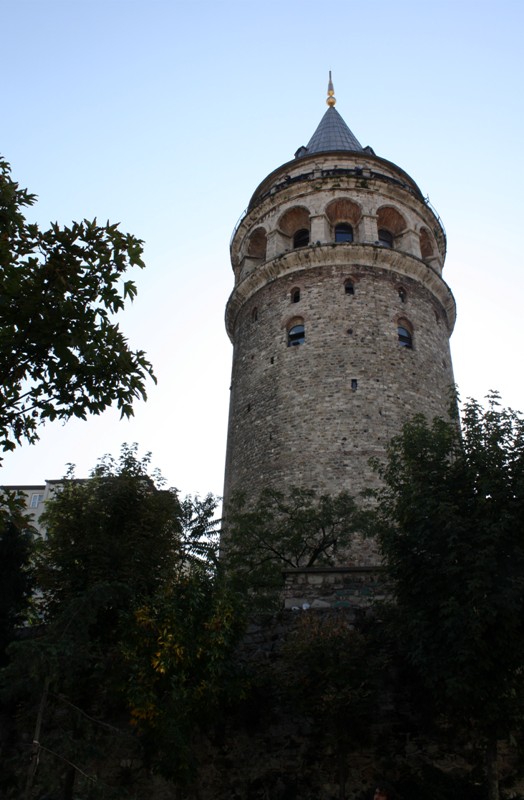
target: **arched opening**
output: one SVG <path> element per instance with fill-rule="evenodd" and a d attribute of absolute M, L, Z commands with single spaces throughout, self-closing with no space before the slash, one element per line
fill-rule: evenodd
<path fill-rule="evenodd" d="M 309 211 L 303 207 L 293 207 L 285 212 L 279 220 L 278 226 L 283 234 L 289 238 L 289 245 L 295 249 L 309 245 L 310 239 L 310 218 Z"/>
<path fill-rule="evenodd" d="M 309 243 L 310 234 L 308 229 L 300 229 L 293 235 L 293 249 L 295 249 L 307 246 Z"/>
<path fill-rule="evenodd" d="M 287 333 L 287 345 L 288 347 L 301 345 L 305 340 L 305 331 L 304 320 L 300 318 L 295 318 L 288 324 Z"/>
<path fill-rule="evenodd" d="M 400 346 L 405 348 L 412 349 L 413 345 L 413 329 L 411 324 L 405 319 L 403 318 L 398 320 L 397 328 L 398 340 Z"/>
<path fill-rule="evenodd" d="M 247 252 L 248 256 L 265 260 L 267 248 L 267 237 L 265 229 L 262 226 L 253 231 L 250 237 Z"/>
<path fill-rule="evenodd" d="M 420 244 L 421 256 L 423 259 L 431 257 L 434 253 L 434 249 L 432 240 L 431 235 L 427 229 L 423 228 L 420 232 L 419 239 Z"/>
<path fill-rule="evenodd" d="M 359 224 L 362 216 L 362 212 L 360 206 L 348 198 L 341 197 L 334 200 L 329 203 L 325 209 L 325 213 L 330 223 L 335 242 L 353 242 L 355 239 L 355 230 Z"/>
<path fill-rule="evenodd" d="M 402 303 L 406 303 L 407 301 L 407 293 L 404 287 L 403 286 L 399 286 L 397 290 L 399 298 Z"/>
<path fill-rule="evenodd" d="M 355 289 L 353 281 L 351 279 L 347 279 L 344 284 L 345 294 L 350 295 L 354 295 L 355 293 Z"/>
<path fill-rule="evenodd" d="M 394 239 L 393 234 L 388 230 L 381 227 L 378 231 L 378 240 L 379 244 L 385 247 L 389 248 L 393 248 L 393 243 Z"/>
<path fill-rule="evenodd" d="M 403 233 L 407 226 L 405 219 L 396 209 L 390 206 L 386 206 L 379 209 L 377 213 L 378 241 L 381 246 L 390 248 L 394 248 L 395 239 Z"/>
<path fill-rule="evenodd" d="M 291 302 L 294 303 L 298 303 L 300 300 L 300 288 L 296 287 L 291 290 Z"/>

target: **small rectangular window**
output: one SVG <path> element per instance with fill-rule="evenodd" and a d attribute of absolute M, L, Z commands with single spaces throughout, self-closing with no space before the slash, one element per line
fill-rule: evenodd
<path fill-rule="evenodd" d="M 35 493 L 31 496 L 30 504 L 30 508 L 37 508 L 42 501 L 43 499 L 43 494 L 39 494 Z"/>

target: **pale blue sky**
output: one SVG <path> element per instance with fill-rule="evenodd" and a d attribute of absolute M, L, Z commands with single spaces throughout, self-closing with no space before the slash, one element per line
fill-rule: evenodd
<path fill-rule="evenodd" d="M 43 225 L 86 217 L 115 221 L 145 240 L 146 271 L 136 274 L 139 296 L 120 321 L 134 346 L 147 350 L 159 378 L 131 422 L 120 422 L 114 411 L 89 422 L 48 425 L 39 444 L 5 456 L 2 483 L 35 483 L 62 476 L 67 462 L 76 463 L 78 476 L 84 476 L 104 452 L 118 453 L 121 442 L 137 441 L 173 485 L 188 493 L 222 492 L 232 347 L 223 328 L 224 306 L 233 283 L 228 250 L 230 232 L 259 182 L 309 140 L 324 112 L 328 70 L 332 69 L 338 110 L 359 140 L 409 172 L 443 218 L 449 239 L 444 276 L 458 300 L 458 322 L 451 341 L 455 374 L 462 396 L 483 397 L 490 388 L 499 389 L 506 404 L 524 410 L 523 224 L 523 55 L 524 3 L 519 1 L 334 0 L 323 4 L 306 0 L 271 0 L 265 3 L 149 0 L 2 0 L 0 64 L 3 77 L 0 152 L 11 162 L 15 178 L 40 196 L 32 215 Z"/>

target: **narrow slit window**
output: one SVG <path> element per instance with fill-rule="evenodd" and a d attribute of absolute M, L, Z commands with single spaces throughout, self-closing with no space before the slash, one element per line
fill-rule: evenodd
<path fill-rule="evenodd" d="M 348 279 L 349 280 L 346 280 L 344 285 L 345 289 L 345 294 L 350 295 L 354 295 L 355 291 L 354 284 L 352 280 Z"/>
<path fill-rule="evenodd" d="M 294 303 L 298 303 L 300 300 L 300 288 L 295 288 L 291 290 L 291 302 Z"/>

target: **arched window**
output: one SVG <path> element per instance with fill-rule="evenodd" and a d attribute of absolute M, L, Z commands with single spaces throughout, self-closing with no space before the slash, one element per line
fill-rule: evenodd
<path fill-rule="evenodd" d="M 325 209 L 325 214 L 334 233 L 334 242 L 354 241 L 353 231 L 359 224 L 362 218 L 362 208 L 356 203 L 348 197 L 339 197 L 328 204 Z M 344 238 L 339 238 L 337 234 L 339 229 Z M 348 233 L 351 234 L 351 238 L 346 238 Z"/>
<path fill-rule="evenodd" d="M 296 231 L 293 237 L 293 248 L 295 249 L 303 247 L 309 244 L 310 235 L 308 229 L 300 229 Z"/>
<path fill-rule="evenodd" d="M 291 302 L 294 303 L 298 303 L 300 300 L 300 288 L 296 287 L 291 290 Z"/>
<path fill-rule="evenodd" d="M 397 329 L 398 335 L 398 341 L 400 346 L 412 349 L 413 345 L 413 336 L 411 328 L 407 320 L 399 320 Z"/>
<path fill-rule="evenodd" d="M 384 247 L 393 248 L 396 242 L 400 242 L 407 225 L 406 221 L 402 214 L 395 208 L 391 206 L 384 206 L 377 210 L 378 242 Z"/>
<path fill-rule="evenodd" d="M 345 294 L 352 295 L 356 294 L 355 293 L 354 285 L 353 280 L 350 279 L 346 280 L 344 284 L 345 290 Z"/>
<path fill-rule="evenodd" d="M 335 242 L 353 242 L 353 228 L 350 224 L 344 223 L 340 223 L 335 226 Z"/>
<path fill-rule="evenodd" d="M 251 235 L 249 240 L 247 254 L 252 257 L 262 259 L 266 259 L 267 238 L 265 229 L 262 227 L 258 227 Z"/>
<path fill-rule="evenodd" d="M 378 238 L 379 244 L 385 247 L 393 248 L 393 234 L 387 229 L 382 228 L 378 230 Z"/>
<path fill-rule="evenodd" d="M 255 307 L 252 309 L 251 316 L 252 322 L 256 322 L 258 319 L 258 309 L 259 308 Z"/>
<path fill-rule="evenodd" d="M 304 343 L 305 339 L 305 328 L 303 323 L 294 325 L 288 330 L 287 343 L 288 347 L 291 346 L 296 346 Z"/>
<path fill-rule="evenodd" d="M 431 236 L 427 230 L 423 228 L 420 233 L 419 238 L 420 243 L 421 255 L 423 259 L 428 258 L 432 256 L 434 251 Z"/>
<path fill-rule="evenodd" d="M 398 286 L 398 295 L 401 302 L 404 303 L 407 301 L 407 293 L 404 287 L 400 286 L 399 288 Z"/>

